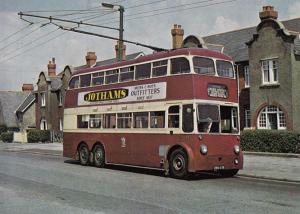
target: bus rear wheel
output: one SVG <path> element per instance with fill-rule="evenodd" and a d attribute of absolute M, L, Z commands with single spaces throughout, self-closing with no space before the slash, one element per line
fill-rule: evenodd
<path fill-rule="evenodd" d="M 93 159 L 94 157 L 93 161 L 95 166 L 101 168 L 99 167 L 103 167 L 105 164 L 105 152 L 103 146 L 99 145 L 96 145 L 93 151 Z"/>
<path fill-rule="evenodd" d="M 82 144 L 79 148 L 78 150 L 79 156 L 79 158 L 80 164 L 86 166 L 88 164 L 89 160 L 89 152 L 88 148 L 86 144 Z"/>
<path fill-rule="evenodd" d="M 169 163 L 169 170 L 171 177 L 181 179 L 186 178 L 188 174 L 188 158 L 186 152 L 181 148 L 180 148 L 173 151 L 170 156 Z"/>

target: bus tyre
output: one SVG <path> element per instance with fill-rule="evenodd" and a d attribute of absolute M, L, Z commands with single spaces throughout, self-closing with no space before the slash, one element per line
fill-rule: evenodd
<path fill-rule="evenodd" d="M 220 171 L 221 176 L 224 177 L 232 177 L 238 173 L 239 169 L 229 169 L 231 170 L 226 170 Z"/>
<path fill-rule="evenodd" d="M 89 152 L 88 148 L 86 144 L 82 144 L 79 148 L 78 152 L 79 154 L 79 158 L 80 164 L 86 166 L 88 164 L 89 160 Z"/>
<path fill-rule="evenodd" d="M 188 174 L 188 158 L 186 152 L 181 148 L 180 148 L 173 151 L 170 156 L 169 165 L 169 172 L 171 177 L 176 178 L 183 179 L 181 178 L 186 178 Z"/>
<path fill-rule="evenodd" d="M 96 145 L 93 151 L 93 159 L 94 157 L 93 161 L 95 166 L 100 168 L 101 166 L 102 168 L 105 164 L 105 153 L 104 149 L 102 145 Z"/>

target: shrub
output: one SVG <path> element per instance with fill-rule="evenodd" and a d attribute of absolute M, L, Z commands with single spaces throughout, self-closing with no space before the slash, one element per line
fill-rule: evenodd
<path fill-rule="evenodd" d="M 50 131 L 48 130 L 39 130 L 33 129 L 28 132 L 27 139 L 29 143 L 43 142 L 50 141 Z"/>
<path fill-rule="evenodd" d="M 300 153 L 300 133 L 293 132 L 289 131 L 267 130 L 248 130 L 241 133 L 241 145 L 243 150 L 247 151 L 262 152 L 285 153 Z"/>
<path fill-rule="evenodd" d="M 0 128 L 0 136 L 3 132 L 7 132 L 7 127 L 3 125 L 1 125 Z"/>
<path fill-rule="evenodd" d="M 7 142 L 11 143 L 13 140 L 13 132 L 5 132 L 1 133 L 0 137 L 3 142 Z"/>

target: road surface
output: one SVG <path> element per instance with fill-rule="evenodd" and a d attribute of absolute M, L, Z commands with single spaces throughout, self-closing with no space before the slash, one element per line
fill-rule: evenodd
<path fill-rule="evenodd" d="M 113 214 L 118 213 L 122 214 L 159 213 L 167 214 L 184 213 L 270 213 L 300 213 L 300 184 L 294 183 L 287 183 L 237 177 L 231 178 L 220 178 L 212 176 L 202 175 L 195 176 L 190 180 L 178 180 L 162 176 L 161 172 L 120 167 L 109 167 L 102 169 L 95 168 L 90 166 L 84 167 L 75 162 L 56 155 L 33 154 L 29 153 L 0 151 L 0 213 L 4 214 L 19 213 L 17 214 L 64 213 L 80 214 L 85 213 Z"/>

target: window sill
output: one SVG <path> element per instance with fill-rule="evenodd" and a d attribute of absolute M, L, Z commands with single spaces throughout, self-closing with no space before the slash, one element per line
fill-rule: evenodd
<path fill-rule="evenodd" d="M 260 88 L 276 88 L 280 87 L 280 84 L 278 83 L 272 83 L 268 84 L 263 84 L 258 87 Z"/>

